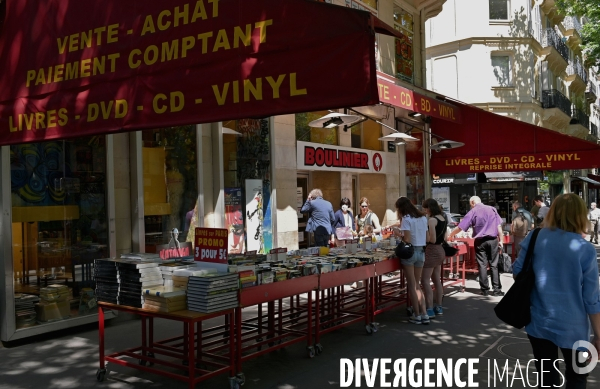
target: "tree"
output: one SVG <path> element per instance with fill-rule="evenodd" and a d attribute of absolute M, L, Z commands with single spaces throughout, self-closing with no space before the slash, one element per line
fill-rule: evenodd
<path fill-rule="evenodd" d="M 556 5 L 561 13 L 574 16 L 581 15 L 587 17 L 588 21 L 582 28 L 581 34 L 582 40 L 582 46 L 587 59 L 591 65 L 600 66 L 600 0 L 556 0 Z"/>

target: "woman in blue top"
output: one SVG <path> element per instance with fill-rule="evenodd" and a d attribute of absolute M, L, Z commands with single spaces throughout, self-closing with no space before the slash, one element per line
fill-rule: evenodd
<path fill-rule="evenodd" d="M 531 295 L 531 321 L 525 328 L 532 346 L 541 385 L 558 387 L 564 385 L 564 379 L 558 369 L 558 348 L 560 348 L 566 365 L 566 374 L 567 388 L 585 388 L 586 384 L 587 374 L 580 369 L 584 364 L 573 367 L 573 350 L 582 350 L 582 345 L 575 342 L 590 340 L 590 321 L 594 336 L 593 345 L 600 351 L 600 311 L 599 276 L 596 249 L 582 237 L 587 230 L 587 208 L 582 199 L 576 194 L 570 193 L 556 197 L 544 221 L 544 228 L 540 231 L 534 248 L 532 262 L 535 275 L 535 285 Z M 515 278 L 522 268 L 531 237 L 530 233 L 521 244 L 521 250 L 513 268 Z M 544 361 L 544 366 L 540 363 L 544 359 L 551 361 Z M 581 356 L 576 351 L 576 358 Z"/>
<path fill-rule="evenodd" d="M 410 322 L 416 324 L 429 324 L 430 320 L 427 314 L 424 296 L 418 284 L 421 277 L 425 260 L 424 249 L 426 245 L 426 237 L 428 229 L 428 221 L 425 215 L 416 208 L 407 197 L 399 197 L 395 204 L 398 218 L 401 222 L 400 229 L 402 233 L 402 238 L 404 242 L 411 243 L 414 248 L 414 255 L 409 259 L 400 259 L 401 263 L 404 269 L 404 273 L 407 281 L 407 289 L 413 310 L 413 314 L 409 319 Z"/>

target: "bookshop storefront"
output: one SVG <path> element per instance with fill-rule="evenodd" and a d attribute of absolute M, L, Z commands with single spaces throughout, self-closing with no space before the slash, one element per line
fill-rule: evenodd
<path fill-rule="evenodd" d="M 121 1 L 102 6 L 90 13 L 85 2 L 64 4 L 27 2 L 17 8 L 7 2 L 0 55 L 3 77 L 0 92 L 0 206 L 4 211 L 0 219 L 1 242 L 0 261 L 0 337 L 5 342 L 98 320 L 94 300 L 93 260 L 129 252 L 158 251 L 170 241 L 175 228 L 181 242 L 189 240 L 194 226 L 225 227 L 232 231 L 231 250 L 248 250 L 243 218 L 247 209 L 238 206 L 252 201 L 262 222 L 258 244 L 266 251 L 273 243 L 269 236 L 270 204 L 270 184 L 275 178 L 269 169 L 276 164 L 274 128 L 279 127 L 272 115 L 375 104 L 379 101 L 375 80 L 374 17 L 360 11 L 303 1 L 267 1 L 268 14 L 251 2 L 234 1 L 217 5 L 213 1 L 195 11 L 183 1 L 177 5 L 149 1 L 139 19 Z M 301 30 L 309 45 L 294 39 L 298 46 L 282 54 L 277 48 L 290 42 Z M 39 34 L 40 23 L 22 20 L 26 15 L 44 15 L 44 34 Z M 196 39 L 199 24 L 217 38 Z M 315 58 L 310 67 L 297 66 L 306 58 Z M 244 192 L 248 179 L 261 183 Z M 89 26 L 103 26 L 98 34 L 88 33 Z M 171 16 L 176 12 L 179 16 L 177 29 Z M 344 73 L 338 71 L 339 63 L 344 63 Z M 333 93 L 330 83 L 340 85 Z M 304 20 L 314 20 L 308 29 Z M 249 62 L 241 59 L 259 57 Z"/>

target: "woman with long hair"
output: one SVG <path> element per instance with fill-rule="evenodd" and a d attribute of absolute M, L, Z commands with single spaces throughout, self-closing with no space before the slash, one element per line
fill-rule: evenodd
<path fill-rule="evenodd" d="M 593 346 L 600 351 L 600 308 L 599 275 L 596 249 L 584 237 L 588 227 L 587 208 L 582 199 L 574 193 L 559 195 L 552 204 L 544 220 L 543 228 L 539 232 L 533 249 L 532 268 L 535 275 L 535 283 L 530 296 L 531 306 L 531 321 L 525 328 L 532 347 L 540 382 L 544 382 L 546 386 L 561 386 L 566 379 L 566 388 L 585 388 L 588 374 L 583 370 L 581 348 L 585 348 L 590 340 L 590 322 L 594 335 Z M 514 277 L 521 272 L 532 235 L 530 233 L 521 244 L 521 250 L 513 268 Z M 565 378 L 558 370 L 558 351 L 560 347 L 566 367 Z M 539 362 L 546 359 L 546 368 Z"/>
<path fill-rule="evenodd" d="M 376 214 L 369 208 L 370 204 L 368 199 L 366 197 L 362 197 L 359 202 L 359 213 L 356 217 L 356 225 L 359 236 L 364 236 L 364 228 L 367 224 L 373 226 L 373 233 L 377 235 L 381 233 L 381 226 L 378 218 Z"/>
<path fill-rule="evenodd" d="M 447 222 L 439 205 L 435 199 L 430 198 L 423 201 L 422 206 L 428 217 L 427 245 L 425 251 L 425 261 L 421 281 L 425 297 L 427 315 L 431 318 L 438 316 L 443 315 L 442 303 L 443 293 L 443 288 L 441 280 L 441 271 L 442 265 L 445 259 L 445 252 L 441 245 L 445 238 L 447 226 Z M 432 281 L 434 285 L 434 290 L 431 286 Z"/>
<path fill-rule="evenodd" d="M 400 197 L 395 203 L 398 219 L 401 220 L 400 229 L 403 241 L 412 244 L 414 248 L 414 255 L 409 259 L 401 259 L 407 283 L 407 288 L 413 309 L 413 313 L 409 320 L 412 324 L 429 324 L 430 321 L 426 311 L 425 301 L 423 294 L 417 284 L 421 278 L 425 260 L 424 251 L 428 226 L 427 218 L 411 202 L 407 197 Z"/>

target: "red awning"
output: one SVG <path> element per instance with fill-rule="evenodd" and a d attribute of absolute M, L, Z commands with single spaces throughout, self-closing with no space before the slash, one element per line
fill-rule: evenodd
<path fill-rule="evenodd" d="M 473 106 L 458 102 L 452 101 L 453 105 L 458 106 L 461 113 L 462 124 L 441 120 L 433 115 L 431 119 L 431 132 L 438 141 L 446 139 L 465 143 L 464 147 L 433 152 L 431 159 L 431 172 L 436 174 L 480 172 L 582 169 L 599 167 L 600 159 L 600 148 L 597 144 L 503 116 L 488 112 Z"/>
<path fill-rule="evenodd" d="M 417 88 L 411 86 L 411 89 L 396 84 L 396 79 L 384 73 L 377 72 L 377 83 L 380 102 L 416 112 L 429 116 L 456 123 L 461 123 L 461 114 L 460 109 L 457 105 L 446 102 L 434 97 L 428 96 L 428 94 L 435 95 L 435 92 L 423 90 L 412 90 Z"/>
<path fill-rule="evenodd" d="M 377 86 L 375 82 L 375 31 L 393 33 L 393 29 L 372 17 L 370 13 L 345 7 L 304 0 L 242 0 L 214 1 L 161 0 L 127 1 L 118 0 L 94 1 L 21 0 L 6 2 L 6 16 L 0 39 L 0 145 L 95 135 L 134 130 L 314 111 L 325 109 L 370 105 L 378 102 Z"/>

